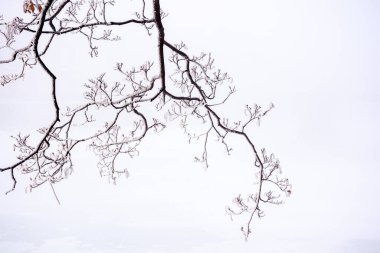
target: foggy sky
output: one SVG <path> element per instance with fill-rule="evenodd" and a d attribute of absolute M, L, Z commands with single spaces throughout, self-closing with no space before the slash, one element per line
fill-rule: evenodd
<path fill-rule="evenodd" d="M 184 252 L 364 252 L 380 252 L 380 207 L 377 201 L 379 170 L 379 133 L 380 61 L 379 2 L 366 0 L 254 1 L 176 1 L 162 0 L 161 6 L 169 15 L 164 20 L 166 39 L 174 43 L 185 42 L 190 53 L 211 52 L 215 59 L 215 64 L 233 77 L 237 92 L 222 113 L 227 115 L 241 115 L 245 104 L 259 103 L 265 106 L 272 102 L 277 106 L 260 124 L 249 131 L 257 145 L 268 149 L 280 159 L 284 175 L 290 179 L 294 193 L 282 206 L 267 209 L 265 218 L 254 222 L 254 233 L 246 243 L 239 230 L 242 220 L 230 220 L 224 209 L 244 186 L 254 183 L 248 152 L 237 144 L 232 155 L 228 156 L 216 142 L 210 155 L 210 167 L 206 170 L 192 161 L 199 149 L 187 143 L 186 137 L 175 123 L 162 133 L 148 137 L 141 147 L 141 155 L 128 165 L 131 175 L 114 186 L 99 176 L 94 158 L 89 150 L 81 148 L 74 158 L 74 174 L 55 186 L 62 205 L 58 206 L 48 185 L 26 194 L 22 185 L 14 192 L 0 197 L 0 252 L 50 252 Z M 139 65 L 156 53 L 156 38 L 147 38 L 145 30 L 137 26 L 130 26 L 121 31 L 123 40 L 112 45 L 104 43 L 98 58 L 90 59 L 85 39 L 73 39 L 76 35 L 58 38 L 46 58 L 60 78 L 58 82 L 58 97 L 62 103 L 74 104 L 82 97 L 80 85 L 102 72 L 110 72 L 110 79 L 116 61 L 125 61 L 132 65 Z M 22 131 L 29 132 L 50 122 L 53 116 L 48 79 L 38 69 L 28 72 L 24 80 L 0 88 L 0 166 L 6 166 L 15 160 L 10 136 Z M 0 3 L 0 9 L 6 18 L 21 10 L 21 2 L 7 0 Z M 0 176 L 0 192 L 6 192 L 11 184 L 9 175 L 3 172 Z M 116 15 L 130 14 L 134 11 L 118 7 Z"/>

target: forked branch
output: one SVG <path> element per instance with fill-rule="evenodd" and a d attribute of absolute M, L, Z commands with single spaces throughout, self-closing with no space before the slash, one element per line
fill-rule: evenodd
<path fill-rule="evenodd" d="M 18 61 L 22 62 L 22 74 L 2 76 L 1 85 L 9 84 L 24 75 L 29 66 L 39 64 L 50 79 L 52 104 L 55 113 L 51 123 L 46 127 L 39 129 L 40 141 L 34 146 L 29 143 L 29 135 L 24 136 L 20 134 L 14 137 L 15 141 L 14 149 L 18 152 L 18 161 L 8 167 L 0 168 L 0 172 L 10 171 L 13 185 L 9 192 L 16 188 L 18 173 L 33 175 L 29 189 L 35 188 L 45 183 L 49 183 L 58 201 L 53 185 L 71 174 L 73 168 L 72 153 L 78 145 L 86 142 L 99 158 L 98 167 L 101 175 L 115 183 L 121 175 L 129 176 L 129 168 L 119 166 L 125 158 L 132 158 L 139 154 L 139 145 L 149 133 L 162 131 L 170 122 L 178 121 L 190 141 L 201 141 L 201 155 L 195 157 L 196 161 L 209 166 L 208 155 L 210 136 L 216 136 L 229 155 L 232 151 L 226 137 L 234 134 L 249 145 L 254 162 L 252 166 L 257 176 L 257 184 L 252 187 L 252 193 L 245 197 L 240 195 L 233 200 L 234 205 L 226 209 L 229 215 L 247 215 L 247 221 L 241 229 L 246 239 L 252 232 L 252 223 L 255 217 L 263 217 L 265 204 L 282 204 L 284 196 L 291 194 L 291 187 L 288 180 L 280 177 L 280 164 L 273 154 L 268 155 L 265 149 L 258 149 L 247 129 L 254 122 L 259 122 L 273 107 L 272 103 L 266 110 L 257 105 L 251 106 L 247 105 L 245 111 L 247 119 L 232 123 L 218 111 L 218 106 L 225 104 L 236 91 L 228 74 L 215 68 L 213 56 L 203 53 L 197 56 L 190 56 L 184 43 L 176 44 L 166 41 L 163 19 L 167 15 L 161 11 L 160 0 L 152 0 L 153 15 L 149 19 L 146 13 L 147 3 L 142 0 L 140 12 L 136 12 L 137 19 L 131 18 L 121 21 L 111 21 L 107 10 L 116 3 L 112 0 L 106 1 L 102 0 L 82 1 L 66 0 L 58 1 L 52 0 L 40 1 L 26 0 L 24 7 L 26 13 L 32 15 L 29 21 L 24 22 L 21 18 L 16 18 L 9 23 L 0 24 L 0 31 L 6 42 L 0 48 L 12 49 L 10 57 L 0 60 L 0 65 Z M 132 23 L 142 25 L 148 36 L 152 36 L 155 26 L 157 39 L 157 69 L 152 61 L 147 61 L 138 68 L 126 69 L 122 63 L 117 63 L 115 70 L 121 76 L 121 80 L 114 83 L 109 82 L 105 73 L 89 80 L 85 85 L 85 103 L 74 108 L 67 108 L 63 111 L 57 92 L 57 85 L 65 80 L 54 74 L 53 67 L 45 63 L 44 56 L 50 52 L 50 45 L 63 34 L 75 34 L 85 36 L 89 44 L 91 56 L 98 56 L 97 40 L 111 41 L 118 40 L 119 36 L 113 37 L 112 26 L 125 26 Z M 33 33 L 33 39 L 25 47 L 18 49 L 11 48 L 20 33 Z M 101 127 L 93 125 L 98 120 L 95 113 L 106 109 L 110 117 Z M 84 127 L 89 131 L 77 138 L 73 133 L 79 127 Z M 98 30 L 105 27 L 110 30 L 104 30 L 102 35 L 98 36 Z M 195 127 L 191 122 L 199 122 L 201 127 Z M 152 108 L 156 111 L 152 115 Z"/>

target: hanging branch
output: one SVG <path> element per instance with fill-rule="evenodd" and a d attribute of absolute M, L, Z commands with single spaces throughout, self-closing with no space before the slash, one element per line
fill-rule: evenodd
<path fill-rule="evenodd" d="M 252 232 L 252 223 L 255 217 L 264 217 L 264 206 L 268 204 L 278 205 L 283 202 L 284 197 L 291 195 L 291 186 L 286 178 L 282 178 L 279 160 L 272 154 L 268 155 L 266 150 L 257 147 L 247 129 L 254 122 L 258 122 L 274 108 L 273 103 L 266 109 L 256 105 L 245 107 L 246 119 L 235 122 L 231 122 L 218 111 L 218 106 L 225 104 L 236 91 L 228 74 L 215 68 L 213 56 L 203 53 L 197 56 L 190 56 L 184 43 L 175 44 L 166 40 L 163 19 L 166 15 L 161 9 L 159 0 L 152 0 L 153 18 L 147 18 L 146 9 L 146 2 L 142 0 L 141 13 L 136 12 L 137 19 L 132 18 L 121 21 L 110 21 L 107 12 L 116 2 L 112 0 L 75 1 L 71 0 L 58 1 L 54 0 L 41 1 L 25 0 L 24 11 L 32 16 L 29 21 L 24 22 L 21 18 L 15 18 L 9 23 L 0 23 L 0 31 L 6 42 L 1 48 L 12 49 L 11 57 L 0 59 L 0 65 L 18 61 L 22 62 L 22 72 L 17 75 L 3 75 L 0 80 L 2 85 L 7 85 L 23 76 L 32 65 L 40 65 L 51 80 L 51 97 L 54 114 L 52 122 L 48 126 L 38 130 L 41 135 L 40 141 L 34 146 L 28 143 L 29 135 L 18 135 L 13 137 L 15 141 L 14 148 L 18 153 L 18 161 L 9 167 L 0 168 L 0 172 L 10 172 L 13 185 L 9 192 L 15 190 L 17 184 L 16 173 L 33 175 L 28 190 L 33 189 L 45 183 L 49 183 L 57 201 L 59 200 L 52 185 L 69 176 L 73 170 L 73 162 L 71 156 L 78 144 L 87 143 L 99 159 L 98 166 L 100 174 L 115 183 L 121 175 L 129 176 L 128 168 L 119 168 L 120 159 L 124 157 L 132 158 L 139 154 L 139 146 L 148 133 L 161 131 L 171 122 L 178 121 L 190 141 L 201 141 L 201 155 L 194 158 L 196 162 L 209 166 L 208 155 L 210 136 L 216 136 L 229 155 L 232 150 L 226 139 L 230 134 L 240 137 L 242 142 L 246 142 L 250 148 L 254 162 L 252 166 L 257 175 L 257 184 L 252 186 L 252 193 L 245 197 L 237 196 L 233 201 L 233 205 L 226 208 L 227 213 L 232 217 L 238 215 L 247 215 L 247 220 L 241 229 L 246 240 Z M 105 72 L 90 80 L 84 85 L 86 102 L 74 108 L 68 108 L 62 111 L 56 87 L 65 81 L 53 73 L 54 66 L 46 64 L 43 57 L 49 53 L 50 45 L 63 34 L 73 34 L 85 36 L 88 42 L 91 56 L 98 56 L 98 49 L 96 42 L 100 40 L 112 42 L 121 38 L 112 34 L 112 30 L 103 30 L 103 34 L 98 36 L 99 29 L 106 27 L 123 26 L 137 23 L 146 29 L 148 37 L 153 35 L 153 28 L 157 30 L 158 72 L 153 68 L 154 62 L 148 61 L 137 68 L 125 69 L 122 63 L 117 63 L 115 70 L 124 80 L 109 84 Z M 93 129 L 93 123 L 97 120 L 94 111 L 107 109 L 111 117 L 104 125 L 79 137 L 74 137 L 72 130 L 79 126 Z M 20 33 L 33 33 L 33 40 L 20 49 L 11 48 Z M 202 128 L 194 128 L 192 121 L 201 122 Z M 156 108 L 156 114 L 147 108 Z M 46 36 L 45 44 L 41 43 Z M 167 72 L 173 67 L 173 72 Z"/>

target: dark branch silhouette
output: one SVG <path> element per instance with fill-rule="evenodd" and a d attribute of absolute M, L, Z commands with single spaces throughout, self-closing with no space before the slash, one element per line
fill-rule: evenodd
<path fill-rule="evenodd" d="M 116 167 L 117 160 L 122 156 L 133 157 L 138 154 L 138 147 L 148 133 L 162 131 L 171 121 L 178 120 L 190 140 L 203 140 L 201 156 L 194 159 L 209 167 L 208 154 L 210 135 L 216 135 L 229 155 L 232 150 L 225 138 L 230 135 L 240 136 L 242 141 L 248 144 L 255 162 L 251 165 L 258 171 L 258 184 L 252 187 L 252 193 L 245 197 L 237 196 L 233 201 L 233 205 L 226 208 L 227 213 L 232 216 L 246 214 L 248 219 L 241 229 L 247 239 L 252 231 L 252 222 L 255 217 L 264 217 L 263 205 L 268 204 L 281 204 L 285 196 L 291 194 L 291 187 L 288 180 L 280 177 L 280 164 L 273 154 L 267 154 L 266 150 L 258 148 L 246 131 L 248 125 L 261 120 L 275 106 L 271 105 L 265 109 L 257 105 L 245 107 L 247 119 L 232 123 L 218 112 L 218 106 L 224 104 L 235 92 L 235 88 L 231 86 L 232 80 L 227 73 L 215 68 L 212 55 L 203 53 L 198 56 L 190 56 L 184 43 L 175 44 L 165 39 L 163 19 L 167 15 L 161 9 L 159 0 L 152 0 L 152 17 L 148 19 L 146 11 L 148 3 L 141 1 L 141 12 L 135 14 L 137 18 L 130 18 L 123 21 L 110 21 L 107 15 L 107 10 L 115 4 L 114 0 L 94 0 L 88 1 L 60 0 L 24 0 L 24 12 L 28 14 L 30 20 L 25 21 L 18 17 L 8 22 L 0 23 L 0 32 L 5 42 L 0 49 L 8 49 L 12 51 L 11 56 L 0 60 L 0 65 L 19 61 L 22 71 L 18 74 L 7 74 L 0 77 L 1 86 L 7 85 L 23 76 L 33 65 L 39 65 L 50 78 L 51 86 L 51 99 L 55 114 L 50 124 L 38 131 L 41 135 L 39 142 L 35 146 L 31 146 L 28 141 L 29 135 L 18 135 L 13 137 L 15 141 L 14 148 L 18 153 L 18 161 L 4 168 L 0 168 L 0 172 L 10 172 L 14 186 L 6 193 L 13 191 L 17 184 L 16 171 L 34 176 L 29 188 L 32 189 L 49 182 L 58 201 L 53 185 L 71 174 L 73 167 L 71 156 L 78 144 L 87 143 L 99 158 L 98 166 L 100 173 L 115 182 L 120 175 L 129 175 L 128 169 Z M 115 70 L 125 78 L 126 83 L 117 82 L 113 84 L 108 83 L 103 73 L 85 83 L 85 103 L 74 108 L 61 109 L 59 100 L 56 93 L 58 79 L 64 81 L 55 75 L 51 67 L 44 62 L 43 56 L 49 52 L 50 45 L 63 34 L 70 34 L 87 37 L 91 57 L 97 57 L 99 48 L 95 43 L 100 40 L 110 41 L 121 40 L 119 36 L 112 36 L 112 27 L 131 25 L 141 25 L 147 32 L 148 36 L 153 36 L 153 29 L 157 29 L 157 56 L 152 56 L 153 62 L 149 61 L 137 68 L 125 69 L 122 63 L 117 63 Z M 93 111 L 104 108 L 113 108 L 112 118 L 95 132 L 74 138 L 71 130 L 78 124 L 91 128 L 94 121 Z M 32 40 L 22 48 L 14 49 L 13 44 L 21 33 L 33 34 Z M 203 130 L 193 130 L 189 119 L 199 120 L 205 126 Z M 145 105 L 153 105 L 158 115 L 144 109 Z M 127 125 L 120 123 L 122 118 L 128 118 L 131 124 Z M 97 36 L 98 29 L 108 27 L 101 36 Z M 158 73 L 153 67 L 155 61 L 158 65 Z M 169 65 L 175 71 L 168 73 Z M 166 112 L 162 118 L 158 112 Z"/>

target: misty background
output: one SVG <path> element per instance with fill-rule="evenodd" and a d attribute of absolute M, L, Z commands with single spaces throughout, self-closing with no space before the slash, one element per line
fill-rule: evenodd
<path fill-rule="evenodd" d="M 237 139 L 230 139 L 234 151 L 229 157 L 215 140 L 209 155 L 210 167 L 206 170 L 199 164 L 193 162 L 193 157 L 201 152 L 201 147 L 194 144 L 189 145 L 179 126 L 174 121 L 163 133 L 149 135 L 140 147 L 140 156 L 126 164 L 131 175 L 128 179 L 120 178 L 116 186 L 99 176 L 95 156 L 84 146 L 74 156 L 74 173 L 67 179 L 54 186 L 61 203 L 58 205 L 48 184 L 25 194 L 28 178 L 21 178 L 17 189 L 8 195 L 0 195 L 0 252 L 56 252 L 92 253 L 99 252 L 280 252 L 380 252 L 380 206 L 377 200 L 380 156 L 379 151 L 380 44 L 379 19 L 380 2 L 372 0 L 246 1 L 177 1 L 161 0 L 161 8 L 170 15 L 163 20 L 167 41 L 174 43 L 185 42 L 190 55 L 211 51 L 217 66 L 233 77 L 237 92 L 220 113 L 227 117 L 243 117 L 244 105 L 257 103 L 266 106 L 273 102 L 276 106 L 260 124 L 250 129 L 250 134 L 259 148 L 265 147 L 280 159 L 284 176 L 289 178 L 293 187 L 293 195 L 282 205 L 265 209 L 267 216 L 253 223 L 253 233 L 248 242 L 244 241 L 240 228 L 244 221 L 237 218 L 231 221 L 224 208 L 241 192 L 254 185 L 254 173 L 249 152 Z M 112 79 L 116 62 L 126 62 L 131 66 L 137 66 L 147 60 L 156 60 L 156 38 L 147 36 L 143 27 L 131 25 L 119 30 L 122 40 L 118 42 L 101 43 L 99 57 L 90 59 L 86 39 L 74 34 L 60 37 L 54 42 L 45 58 L 58 77 L 58 99 L 66 105 L 75 104 L 83 97 L 81 90 L 84 83 L 104 72 Z M 24 79 L 0 88 L 0 167 L 9 166 L 15 159 L 10 136 L 22 132 L 38 136 L 35 130 L 49 123 L 54 115 L 51 107 L 49 79 L 37 66 Z M 5 20 L 22 12 L 22 1 L 2 0 L 0 8 Z M 136 1 L 127 1 L 116 7 L 114 15 L 121 17 L 133 13 Z M 0 173 L 0 192 L 5 193 L 11 186 L 10 173 Z M 16 71 L 16 66 L 1 65 L 1 72 Z"/>

